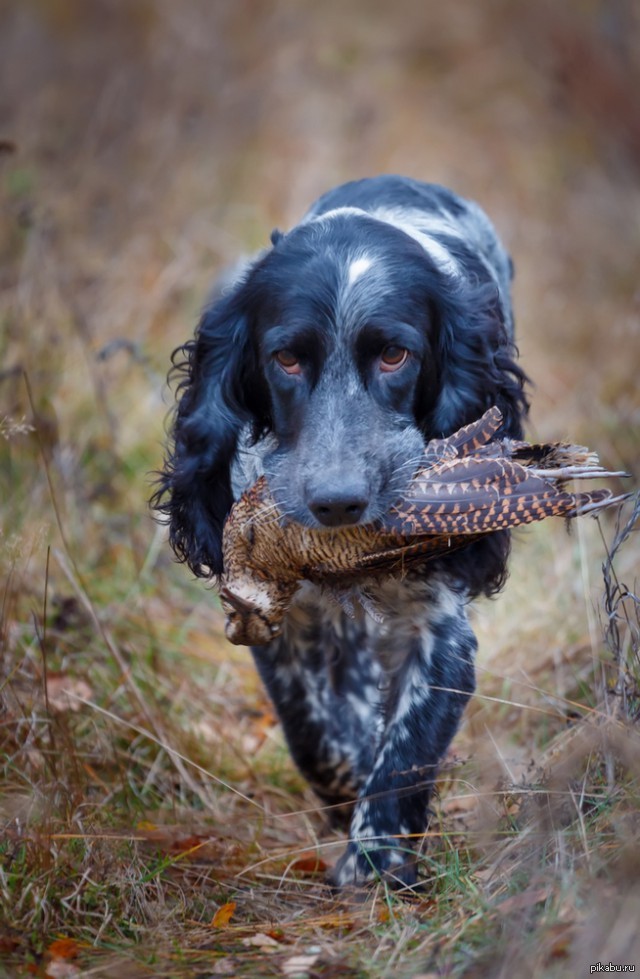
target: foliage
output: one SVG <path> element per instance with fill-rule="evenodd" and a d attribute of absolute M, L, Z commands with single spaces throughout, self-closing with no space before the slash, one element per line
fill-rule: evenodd
<path fill-rule="evenodd" d="M 628 112 L 635 22 L 624 4 L 523 5 L 520 15 L 507 3 L 440 5 L 407 0 L 404 18 L 386 4 L 228 4 L 26 0 L 2 11 L 0 101 L 7 127 L 0 141 L 0 584 L 0 975 L 251 976 L 583 975 L 595 961 L 638 962 L 638 546 L 629 506 L 616 526 L 584 520 L 569 538 L 560 526 L 541 526 L 516 541 L 511 581 L 501 599 L 476 609 L 482 648 L 479 691 L 441 775 L 436 815 L 424 842 L 424 891 L 398 897 L 379 886 L 357 904 L 338 898 L 322 882 L 343 843 L 295 772 L 247 655 L 224 643 L 216 598 L 175 564 L 145 505 L 161 458 L 169 352 L 188 337 L 213 275 L 240 253 L 264 245 L 271 224 L 295 221 L 311 198 L 337 181 L 376 171 L 401 171 L 452 185 L 487 206 L 517 259 L 516 299 L 523 362 L 536 383 L 531 435 L 585 440 L 613 467 L 636 470 L 640 452 L 637 383 L 637 145 Z"/>

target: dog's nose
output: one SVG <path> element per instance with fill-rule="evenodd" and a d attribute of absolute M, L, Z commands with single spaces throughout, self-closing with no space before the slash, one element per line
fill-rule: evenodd
<path fill-rule="evenodd" d="M 363 484 L 344 485 L 338 489 L 334 487 L 317 487 L 308 494 L 308 507 L 319 522 L 325 526 L 334 527 L 357 523 L 365 510 L 368 503 L 366 488 Z"/>

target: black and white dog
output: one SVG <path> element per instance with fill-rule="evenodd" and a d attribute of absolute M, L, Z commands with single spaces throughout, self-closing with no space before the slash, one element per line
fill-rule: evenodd
<path fill-rule="evenodd" d="M 219 286 L 192 339 L 173 356 L 181 381 L 170 452 L 153 505 L 169 517 L 174 552 L 200 577 L 222 573 L 221 532 L 233 499 L 263 471 L 284 517 L 314 527 L 373 521 L 398 498 L 421 461 L 425 440 L 448 435 L 496 404 L 504 414 L 504 435 L 519 437 L 527 403 L 523 390 L 527 378 L 515 362 L 510 297 L 511 263 L 482 209 L 441 187 L 393 175 L 351 182 L 323 195 L 290 233 L 273 232 L 272 245 Z M 426 829 L 429 797 L 438 766 L 454 734 L 474 684 L 475 640 L 466 611 L 472 597 L 496 592 L 505 580 L 509 533 L 502 531 L 398 579 L 374 583 L 364 589 L 385 617 L 350 616 L 318 586 L 301 586 L 280 638 L 252 653 L 280 717 L 293 759 L 326 805 L 352 803 L 349 842 L 332 875 L 336 885 L 358 885 L 382 875 L 392 884 L 411 885 L 416 877 L 415 841 Z"/>

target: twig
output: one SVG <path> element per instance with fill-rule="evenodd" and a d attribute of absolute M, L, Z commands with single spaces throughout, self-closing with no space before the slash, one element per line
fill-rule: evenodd
<path fill-rule="evenodd" d="M 604 637 L 611 654 L 616 671 L 616 679 L 612 693 L 619 698 L 620 710 L 632 720 L 637 714 L 637 701 L 640 696 L 640 676 L 634 676 L 632 668 L 633 661 L 640 667 L 640 598 L 618 579 L 614 563 L 619 552 L 637 526 L 640 515 L 640 492 L 635 495 L 631 515 L 622 527 L 619 518 L 613 543 L 609 548 L 600 527 L 600 532 L 608 556 L 602 567 L 604 586 L 604 610 L 607 620 Z M 629 603 L 635 608 L 635 623 L 631 618 Z M 621 635 L 620 621 L 625 625 L 626 636 Z M 629 702 L 630 696 L 636 703 L 631 711 Z"/>

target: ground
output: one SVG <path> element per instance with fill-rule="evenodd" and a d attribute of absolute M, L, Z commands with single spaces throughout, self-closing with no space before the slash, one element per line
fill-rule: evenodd
<path fill-rule="evenodd" d="M 580 521 L 569 536 L 560 522 L 517 533 L 510 580 L 499 600 L 478 603 L 479 690 L 443 769 L 423 863 L 424 891 L 407 899 L 376 888 L 359 904 L 335 898 L 322 881 L 343 843 L 294 769 L 246 651 L 226 644 L 216 595 L 177 564 L 147 509 L 171 396 L 164 383 L 172 349 L 189 337 L 214 275 L 241 255 L 266 244 L 272 226 L 289 227 L 314 197 L 337 182 L 379 172 L 399 172 L 449 185 L 485 206 L 514 257 L 517 330 L 523 365 L 534 381 L 529 436 L 587 442 L 609 467 L 627 469 L 637 487 L 640 452 L 640 328 L 637 271 L 640 254 L 640 131 L 637 114 L 639 14 L 628 2 L 491 3 L 263 1 L 20 0 L 0 13 L 0 354 L 0 538 L 1 592 L 0 975 L 73 976 L 581 976 L 597 963 L 640 964 L 638 862 L 638 542 L 619 530 L 632 517 L 633 501 L 616 518 Z M 613 565 L 601 568 L 618 539 Z"/>

